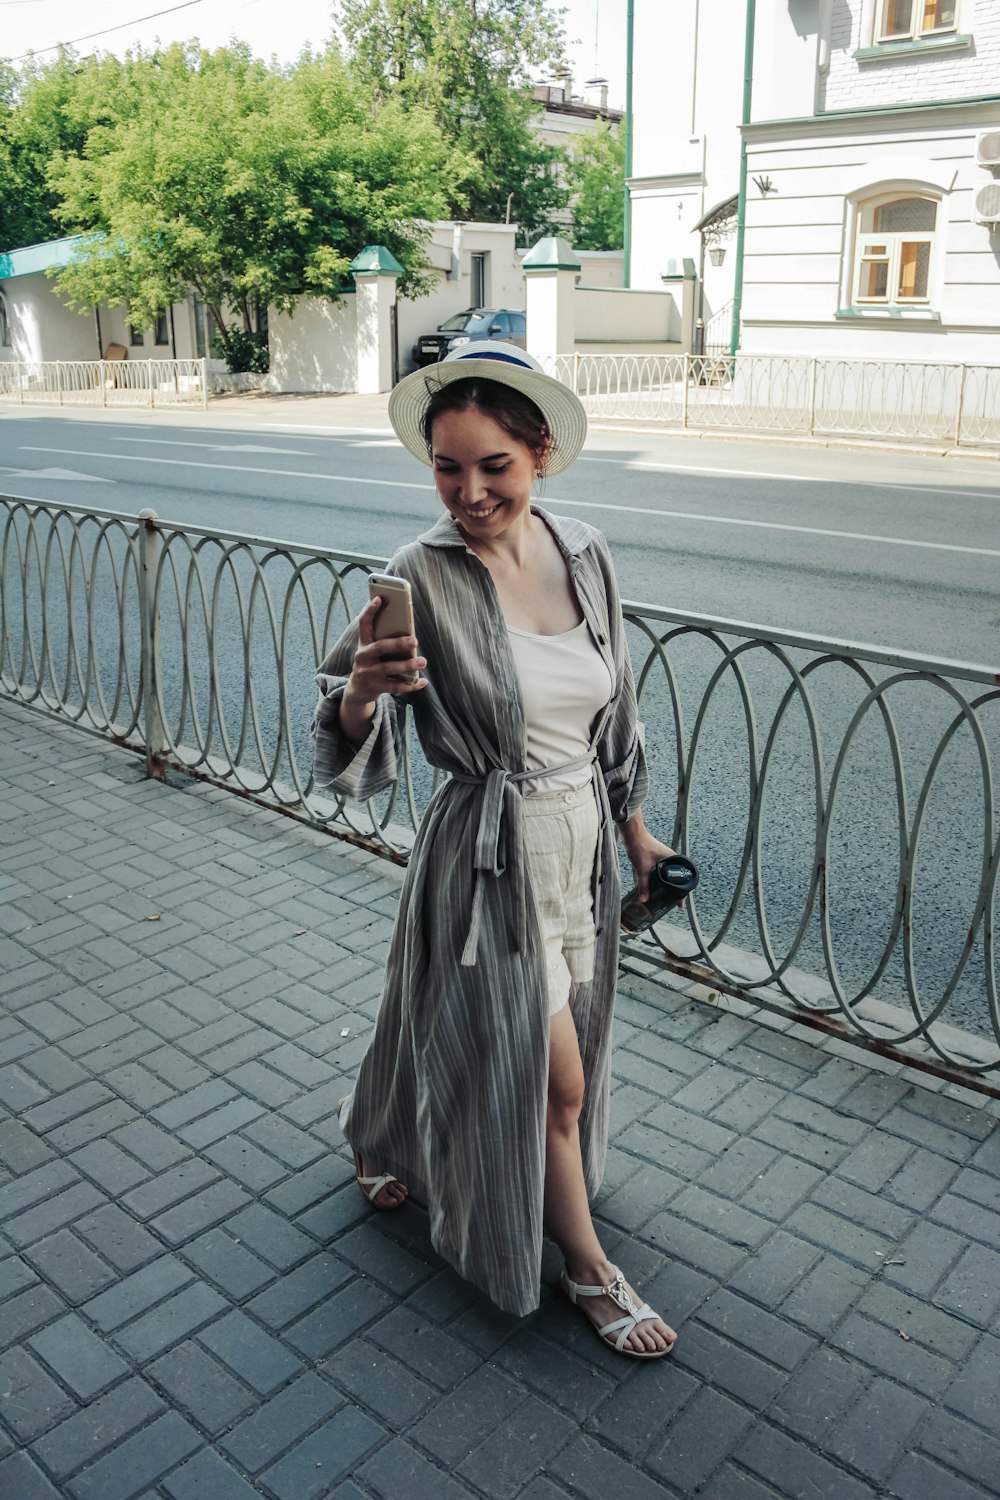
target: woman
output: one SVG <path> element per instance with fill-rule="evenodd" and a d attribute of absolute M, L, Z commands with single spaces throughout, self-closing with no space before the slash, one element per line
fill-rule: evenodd
<path fill-rule="evenodd" d="M 563 472 L 582 447 L 587 422 L 580 400 L 514 346 L 495 344 L 484 355 L 473 346 L 403 380 L 390 396 L 389 418 L 407 449 L 431 468 L 446 515 L 389 563 L 412 586 L 416 636 L 374 641 L 378 600 L 368 605 L 320 667 L 316 733 L 316 783 L 364 799 L 395 780 L 402 708 L 410 705 L 427 759 L 451 774 L 425 812 L 407 869 L 375 1033 L 340 1118 L 355 1153 L 359 1184 L 377 1208 L 395 1209 L 411 1187 L 429 1207 L 432 1242 L 440 1254 L 505 1310 L 522 1316 L 538 1306 L 543 1224 L 566 1256 L 561 1285 L 609 1345 L 629 1357 L 654 1358 L 669 1352 L 676 1335 L 629 1287 L 598 1242 L 587 1202 L 602 1180 L 607 1144 L 610 1033 L 617 962 L 619 887 L 615 829 L 621 834 L 644 894 L 652 865 L 669 850 L 645 830 L 640 809 L 646 775 L 617 588 L 606 542 L 582 522 L 552 517 L 531 503 L 535 479 Z"/>

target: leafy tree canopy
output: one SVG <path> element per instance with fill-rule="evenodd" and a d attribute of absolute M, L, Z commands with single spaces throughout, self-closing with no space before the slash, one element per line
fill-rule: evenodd
<path fill-rule="evenodd" d="M 530 71 L 558 66 L 563 56 L 563 26 L 542 0 L 336 0 L 334 8 L 352 70 L 378 97 L 398 99 L 407 110 L 424 109 L 432 113 L 446 139 L 459 149 L 469 163 L 466 175 L 454 178 L 449 189 L 448 216 L 495 220 L 509 216 L 520 224 L 528 241 L 556 228 L 567 199 L 559 169 L 565 153 L 536 139 L 529 125 L 539 106 L 530 97 Z"/>
<path fill-rule="evenodd" d="M 338 296 L 352 256 L 368 241 L 386 243 L 404 267 L 401 289 L 413 289 L 420 277 L 422 220 L 441 216 L 447 206 L 439 184 L 468 170 L 463 158 L 443 141 L 428 110 L 407 110 L 390 98 L 376 105 L 334 52 L 304 58 L 290 70 L 271 69 L 239 44 L 207 53 L 193 44 L 131 55 L 120 67 L 110 115 L 93 94 L 94 75 L 85 66 L 72 104 L 86 120 L 83 140 L 55 146 L 45 173 L 65 229 L 85 235 L 85 253 L 58 274 L 60 289 L 77 305 L 128 302 L 132 322 L 150 324 L 157 313 L 195 288 L 223 332 L 228 307 L 239 314 L 247 333 L 254 328 L 259 305 L 290 309 L 301 294 Z"/>
<path fill-rule="evenodd" d="M 618 126 L 607 126 L 592 134 L 577 137 L 567 163 L 566 178 L 570 193 L 574 244 L 581 249 L 604 250 L 622 249 L 624 241 L 624 208 L 625 152 L 623 131 Z"/>

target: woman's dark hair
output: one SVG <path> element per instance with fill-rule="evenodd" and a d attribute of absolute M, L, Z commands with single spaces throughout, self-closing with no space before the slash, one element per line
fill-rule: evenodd
<path fill-rule="evenodd" d="M 470 377 L 431 389 L 430 399 L 423 418 L 422 431 L 429 457 L 431 456 L 433 424 L 439 416 L 447 412 L 464 410 L 475 407 L 491 418 L 511 436 L 527 446 L 538 468 L 551 454 L 554 444 L 548 425 L 541 411 L 530 398 L 505 384 L 478 377 Z"/>

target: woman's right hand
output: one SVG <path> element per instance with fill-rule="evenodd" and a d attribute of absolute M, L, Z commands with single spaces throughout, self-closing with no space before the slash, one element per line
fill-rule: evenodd
<path fill-rule="evenodd" d="M 385 692 L 400 695 L 420 692 L 426 685 L 426 680 L 418 675 L 427 664 L 426 660 L 417 654 L 418 644 L 412 635 L 375 640 L 374 621 L 383 601 L 379 597 L 371 600 L 359 617 L 359 642 L 355 652 L 351 673 L 341 699 L 340 718 L 341 728 L 349 740 L 357 744 L 363 742 L 374 714 L 378 698 Z"/>

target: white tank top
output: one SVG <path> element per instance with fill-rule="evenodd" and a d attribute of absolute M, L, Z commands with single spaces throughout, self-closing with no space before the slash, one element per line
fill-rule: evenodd
<path fill-rule="evenodd" d="M 571 630 L 557 635 L 537 635 L 507 625 L 509 641 L 523 699 L 527 747 L 526 768 L 544 773 L 547 766 L 557 766 L 582 755 L 589 749 L 593 720 L 610 700 L 614 685 L 609 670 L 584 621 Z M 523 782 L 523 793 L 528 796 L 577 788 L 589 781 L 589 770 L 581 769 L 552 776 L 540 774 Z"/>

